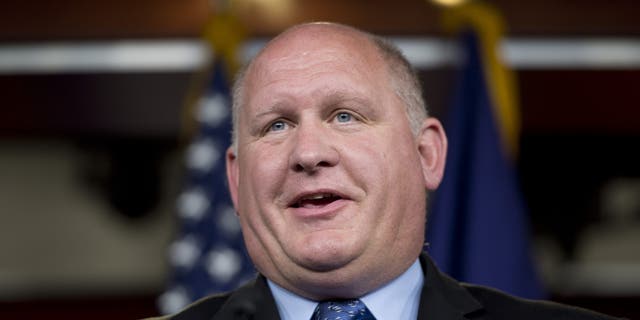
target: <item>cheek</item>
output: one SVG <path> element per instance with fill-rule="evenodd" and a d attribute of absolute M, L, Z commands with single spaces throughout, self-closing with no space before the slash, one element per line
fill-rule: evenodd
<path fill-rule="evenodd" d="M 379 135 L 375 143 L 363 144 L 361 148 L 362 154 L 360 158 L 362 166 L 361 171 L 368 184 L 369 192 L 376 192 L 383 205 L 391 211 L 396 211 L 400 207 L 404 209 L 409 207 L 423 192 L 421 169 L 419 158 L 416 151 L 412 147 L 414 143 L 413 139 L 404 135 L 387 135 Z"/>
<path fill-rule="evenodd" d="M 274 200 L 277 193 L 280 177 L 276 164 L 268 158 L 268 154 L 258 154 L 254 152 L 245 152 L 243 156 L 238 194 L 239 201 L 238 206 L 240 218 L 247 247 L 260 251 L 265 249 L 263 247 L 266 236 L 271 233 L 277 220 L 273 206 Z"/>
<path fill-rule="evenodd" d="M 255 210 L 261 204 L 272 203 L 272 200 L 277 196 L 277 192 L 281 186 L 286 173 L 286 159 L 280 155 L 284 153 L 273 150 L 263 148 L 258 150 L 248 148 L 242 155 L 242 160 L 240 169 L 239 186 L 239 208 L 245 207 L 251 211 Z"/>
<path fill-rule="evenodd" d="M 405 156 L 399 154 L 400 151 L 395 146 L 398 142 L 394 140 L 387 135 L 370 135 L 365 138 L 350 142 L 347 147 L 347 154 L 351 161 L 350 166 L 370 181 L 385 184 L 379 187 L 387 187 L 399 177 L 395 176 L 398 174 L 397 169 L 403 167 L 406 162 Z"/>

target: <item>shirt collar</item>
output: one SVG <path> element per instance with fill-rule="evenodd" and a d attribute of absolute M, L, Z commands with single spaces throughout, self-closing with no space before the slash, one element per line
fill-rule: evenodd
<path fill-rule="evenodd" d="M 370 310 L 377 320 L 398 319 L 417 319 L 421 291 L 424 281 L 424 277 L 420 263 L 417 259 L 407 271 L 394 280 L 374 291 L 360 298 Z"/>
<path fill-rule="evenodd" d="M 280 316 L 282 320 L 289 320 L 310 319 L 312 314 L 318 302 L 307 299 L 291 292 L 277 285 L 270 280 L 266 279 L 270 288 L 276 303 Z"/>
<path fill-rule="evenodd" d="M 405 272 L 395 279 L 376 290 L 360 298 L 378 320 L 416 319 L 419 307 L 420 295 L 424 280 L 424 276 L 419 261 L 417 260 Z M 317 304 L 317 301 L 310 300 L 297 295 L 277 285 L 269 280 L 267 280 L 274 297 L 279 312 L 282 320 L 289 320 L 310 319 L 313 312 Z"/>

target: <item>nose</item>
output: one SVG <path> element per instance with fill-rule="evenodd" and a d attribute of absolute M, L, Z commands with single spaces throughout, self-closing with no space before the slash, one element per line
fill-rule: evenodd
<path fill-rule="evenodd" d="M 335 166 L 339 161 L 339 154 L 335 147 L 335 143 L 327 132 L 328 128 L 324 128 L 321 124 L 301 124 L 296 129 L 296 136 L 293 142 L 293 148 L 290 155 L 290 161 L 291 169 L 296 172 L 300 172 L 313 173 L 323 168 L 327 168 Z"/>

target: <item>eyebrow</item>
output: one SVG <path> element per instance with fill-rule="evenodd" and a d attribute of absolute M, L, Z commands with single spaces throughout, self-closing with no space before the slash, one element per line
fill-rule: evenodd
<path fill-rule="evenodd" d="M 327 95 L 326 96 L 323 102 L 323 104 L 328 105 L 336 104 L 340 102 L 349 101 L 354 101 L 362 103 L 366 103 L 366 99 L 353 94 L 349 94 L 342 91 L 334 90 Z"/>
<path fill-rule="evenodd" d="M 365 105 L 371 102 L 370 100 L 363 96 L 355 94 L 351 94 L 347 92 L 340 90 L 330 90 L 323 98 L 321 102 L 322 106 L 327 106 L 336 105 L 343 102 L 347 102 L 352 101 L 358 104 Z M 268 116 L 274 113 L 283 113 L 291 108 L 288 106 L 292 103 L 285 101 L 288 99 L 283 99 L 280 101 L 278 101 L 268 106 L 263 110 L 255 114 L 253 118 L 258 119 Z"/>
<path fill-rule="evenodd" d="M 268 116 L 274 113 L 280 113 L 285 109 L 287 108 L 284 103 L 280 102 L 277 102 L 265 108 L 266 109 L 259 112 L 252 118 L 257 119 L 267 116 Z"/>

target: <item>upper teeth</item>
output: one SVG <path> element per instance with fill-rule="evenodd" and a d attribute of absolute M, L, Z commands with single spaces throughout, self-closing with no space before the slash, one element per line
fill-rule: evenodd
<path fill-rule="evenodd" d="M 325 198 L 332 197 L 332 194 L 328 193 L 323 193 L 325 194 L 317 194 L 303 197 L 301 200 L 316 200 Z"/>

